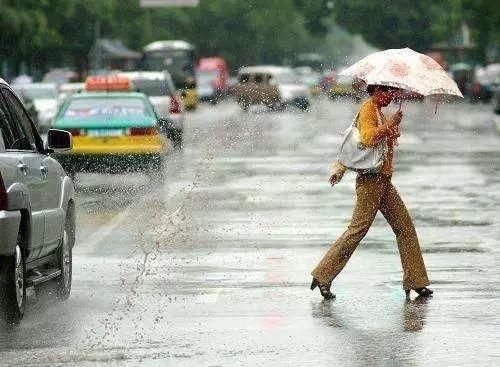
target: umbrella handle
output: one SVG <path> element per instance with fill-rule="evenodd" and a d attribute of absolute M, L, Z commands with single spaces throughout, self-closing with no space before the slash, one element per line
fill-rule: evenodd
<path fill-rule="evenodd" d="M 436 99 L 435 109 L 434 114 L 437 114 L 438 106 L 438 102 L 439 104 L 440 98 L 442 96 L 438 95 Z"/>

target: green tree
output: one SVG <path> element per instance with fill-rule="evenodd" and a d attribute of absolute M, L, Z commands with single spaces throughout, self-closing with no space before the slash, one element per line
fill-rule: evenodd
<path fill-rule="evenodd" d="M 369 2 L 362 0 L 337 0 L 336 5 L 336 18 L 339 24 L 353 32 L 362 34 L 368 42 L 380 48 L 396 48 L 408 46 L 421 51 L 428 49 L 434 39 L 430 31 L 433 21 L 431 9 L 434 2 L 430 0 L 415 1 L 411 0 L 382 0 L 375 2 Z"/>
<path fill-rule="evenodd" d="M 475 56 L 478 61 L 482 62 L 486 62 L 486 52 L 488 47 L 496 44 L 497 48 L 500 43 L 500 15 L 498 1 L 486 0 L 462 0 L 462 9 L 465 22 L 466 21 L 472 26 L 473 32 L 473 37 L 477 45 Z"/>

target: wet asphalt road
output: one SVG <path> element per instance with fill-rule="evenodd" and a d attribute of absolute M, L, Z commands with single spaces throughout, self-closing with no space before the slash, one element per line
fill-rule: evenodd
<path fill-rule="evenodd" d="M 0 327 L 0 365 L 219 366 L 332 366 L 491 366 L 500 363 L 498 344 L 500 336 L 500 256 L 500 135 L 494 131 L 490 106 L 462 104 L 442 106 L 435 117 L 431 104 L 405 105 L 404 131 L 397 153 L 397 171 L 393 179 L 414 217 L 435 295 L 432 299 L 406 301 L 401 285 L 401 269 L 395 239 L 381 215 L 333 286 L 338 298 L 330 302 L 322 301 L 318 293 L 309 291 L 310 271 L 347 224 L 354 206 L 354 174 L 348 174 L 334 190 L 327 185 L 328 172 L 343 130 L 357 109 L 353 103 L 316 100 L 310 113 L 291 111 L 272 113 L 257 109 L 245 114 L 229 101 L 216 107 L 204 106 L 187 117 L 185 151 L 171 154 L 168 165 L 169 174 L 165 185 L 152 184 L 142 175 L 81 175 L 78 179 L 78 236 L 74 254 L 73 296 L 63 304 L 30 292 L 28 311 L 20 327 Z"/>

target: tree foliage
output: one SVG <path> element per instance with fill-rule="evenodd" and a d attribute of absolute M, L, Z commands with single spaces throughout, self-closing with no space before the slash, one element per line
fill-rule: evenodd
<path fill-rule="evenodd" d="M 351 31 L 362 34 L 367 41 L 380 48 L 408 46 L 420 51 L 427 51 L 433 43 L 442 42 L 453 42 L 459 33 L 463 21 L 473 28 L 473 38 L 477 46 L 475 58 L 480 62 L 484 62 L 486 48 L 494 43 L 498 45 L 500 34 L 500 13 L 498 9 L 498 0 L 443 0 L 438 2 L 431 0 L 380 0 L 376 2 L 370 2 L 362 0 L 337 0 L 335 10 L 337 22 Z"/>
<path fill-rule="evenodd" d="M 71 66 L 82 70 L 88 67 L 87 55 L 98 33 L 101 38 L 117 38 L 133 49 L 140 50 L 143 45 L 157 39 L 184 39 L 196 45 L 200 55 L 223 55 L 235 66 L 256 63 L 276 63 L 292 59 L 297 52 L 317 51 L 327 38 L 331 40 L 334 21 L 352 33 L 359 33 L 370 43 L 380 48 L 409 46 L 424 52 L 435 42 L 448 41 L 459 31 L 461 22 L 466 21 L 472 28 L 473 39 L 478 46 L 477 59 L 483 60 L 486 46 L 500 41 L 500 14 L 495 0 L 445 0 L 437 2 L 430 0 L 380 0 L 376 2 L 361 0 L 200 0 L 200 5 L 192 8 L 141 9 L 138 0 L 0 0 L 0 53 L 2 61 L 18 69 L 21 62 L 41 71 L 54 66 Z"/>

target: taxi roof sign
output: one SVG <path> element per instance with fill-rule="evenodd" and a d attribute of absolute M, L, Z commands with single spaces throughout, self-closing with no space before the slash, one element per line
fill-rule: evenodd
<path fill-rule="evenodd" d="M 85 89 L 88 91 L 132 91 L 133 89 L 132 83 L 130 79 L 126 77 L 114 76 L 93 76 L 87 78 L 85 84 Z"/>

